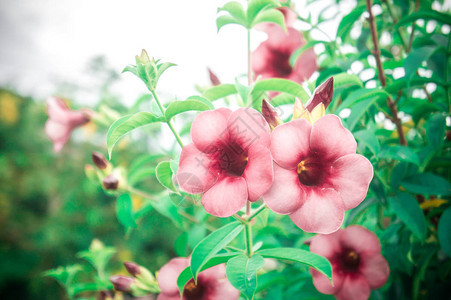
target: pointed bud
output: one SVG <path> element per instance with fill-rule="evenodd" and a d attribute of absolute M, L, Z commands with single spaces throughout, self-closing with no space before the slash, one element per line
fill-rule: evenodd
<path fill-rule="evenodd" d="M 295 103 L 293 109 L 293 115 L 292 119 L 297 119 L 301 118 L 302 114 L 303 116 L 306 110 L 303 104 L 299 98 L 295 98 Z"/>
<path fill-rule="evenodd" d="M 146 64 L 150 62 L 150 59 L 145 49 L 142 49 L 141 55 L 137 56 L 139 55 L 136 56 L 136 61 L 142 63 L 142 64 Z"/>
<path fill-rule="evenodd" d="M 119 184 L 119 180 L 117 178 L 114 174 L 111 174 L 104 178 L 102 182 L 105 189 L 108 190 L 115 190 L 117 189 Z"/>
<path fill-rule="evenodd" d="M 96 167 L 102 170 L 106 169 L 108 166 L 108 162 L 104 155 L 102 153 L 96 152 L 92 152 L 91 158 L 92 156 L 92 161 Z"/>
<path fill-rule="evenodd" d="M 116 291 L 125 292 L 131 292 L 131 287 L 135 280 L 133 278 L 125 276 L 119 275 L 114 275 L 116 276 L 111 276 L 109 279 L 112 284 L 113 284 L 114 288 Z"/>
<path fill-rule="evenodd" d="M 216 75 L 215 72 L 214 74 L 210 68 L 206 69 L 208 70 L 210 80 L 213 86 L 216 86 L 221 84 L 221 83 L 219 79 Z"/>
<path fill-rule="evenodd" d="M 325 109 L 329 105 L 332 100 L 333 96 L 333 77 L 331 77 L 328 79 L 316 88 L 313 95 L 309 101 L 307 103 L 305 107 L 310 112 L 314 111 L 313 110 L 318 104 L 323 103 Z"/>
<path fill-rule="evenodd" d="M 114 295 L 112 291 L 110 291 L 104 290 L 106 291 L 101 291 L 100 290 L 98 299 L 101 300 L 112 300 L 114 299 Z"/>
<path fill-rule="evenodd" d="M 125 262 L 123 263 L 129 274 L 133 276 L 133 277 L 137 277 L 141 272 L 140 271 L 140 266 L 137 264 L 133 262 Z"/>
<path fill-rule="evenodd" d="M 283 122 L 280 118 L 277 112 L 274 108 L 269 102 L 264 99 L 262 101 L 262 114 L 265 119 L 268 123 L 270 125 L 271 129 L 273 129 L 277 126 L 283 123 Z"/>

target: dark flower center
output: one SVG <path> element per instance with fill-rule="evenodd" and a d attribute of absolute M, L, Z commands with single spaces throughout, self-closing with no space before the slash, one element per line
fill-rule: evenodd
<path fill-rule="evenodd" d="M 205 286 L 204 286 L 198 281 L 197 285 L 195 284 L 194 279 L 191 279 L 185 286 L 183 292 L 184 299 L 189 300 L 198 300 L 202 299 L 206 291 Z"/>
<path fill-rule="evenodd" d="M 355 251 L 351 250 L 346 250 L 341 254 L 339 258 L 340 264 L 343 270 L 350 272 L 354 272 L 358 270 L 360 264 L 360 260 L 359 256 Z"/>
<path fill-rule="evenodd" d="M 290 64 L 290 59 L 291 53 L 286 51 L 274 50 L 273 48 L 273 53 L 271 62 L 274 72 L 280 77 L 287 77 L 291 74 L 292 70 L 292 68 Z"/>
<path fill-rule="evenodd" d="M 300 183 L 306 186 L 315 186 L 319 185 L 323 183 L 326 173 L 326 165 L 317 158 L 315 157 L 308 157 L 301 161 L 297 166 L 298 180 L 299 178 Z"/>
<path fill-rule="evenodd" d="M 219 165 L 220 169 L 226 172 L 230 176 L 240 176 L 243 174 L 248 162 L 248 156 L 245 150 L 241 148 L 238 144 L 234 143 L 230 143 L 232 144 L 227 144 L 224 148 L 220 150 L 218 158 Z"/>

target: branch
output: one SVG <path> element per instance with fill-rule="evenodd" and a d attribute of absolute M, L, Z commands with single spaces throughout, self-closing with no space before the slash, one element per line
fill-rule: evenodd
<path fill-rule="evenodd" d="M 374 18 L 372 11 L 372 0 L 366 0 L 368 13 L 370 14 L 368 19 L 370 24 L 370 28 L 372 40 L 374 45 L 374 50 L 373 54 L 376 60 L 377 67 L 378 71 L 378 76 L 382 86 L 384 89 L 386 86 L 386 79 L 383 68 L 381 60 L 381 52 L 379 47 L 377 29 L 375 25 Z M 387 98 L 387 105 L 393 117 L 393 120 L 396 126 L 399 138 L 400 145 L 408 145 L 403 131 L 401 122 L 398 116 L 398 112 L 397 105 L 389 95 Z"/>

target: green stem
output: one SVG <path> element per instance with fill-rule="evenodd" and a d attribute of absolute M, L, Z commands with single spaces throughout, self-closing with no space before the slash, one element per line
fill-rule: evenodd
<path fill-rule="evenodd" d="M 247 221 L 250 221 L 251 220 L 259 214 L 264 210 L 266 209 L 266 205 L 264 204 L 263 204 L 255 210 L 247 219 Z"/>
<path fill-rule="evenodd" d="M 248 29 L 247 32 L 247 45 L 248 63 L 247 73 L 248 81 L 248 82 L 249 87 L 252 83 L 252 60 L 250 42 L 250 29 Z"/>
<path fill-rule="evenodd" d="M 248 256 L 251 257 L 253 254 L 252 247 L 253 249 L 252 232 L 252 228 L 250 223 L 246 223 L 245 226 L 245 233 L 246 247 L 246 251 Z"/>
<path fill-rule="evenodd" d="M 183 148 L 183 146 L 184 146 L 180 136 L 179 135 L 175 129 L 171 121 L 172 120 L 167 120 L 166 122 L 174 135 L 179 145 Z M 158 98 L 156 93 L 154 90 L 150 90 L 150 91 L 156 102 L 160 110 L 163 115 L 165 114 L 165 110 Z"/>

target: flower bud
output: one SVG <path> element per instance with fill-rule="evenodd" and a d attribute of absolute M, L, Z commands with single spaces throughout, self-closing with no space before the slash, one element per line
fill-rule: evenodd
<path fill-rule="evenodd" d="M 216 75 L 215 72 L 214 74 L 210 68 L 208 68 L 209 78 L 213 86 L 216 86 L 221 84 L 220 80 L 219 79 Z"/>
<path fill-rule="evenodd" d="M 313 95 L 309 101 L 307 103 L 305 107 L 310 112 L 312 112 L 315 107 L 319 104 L 322 103 L 326 109 L 332 100 L 333 96 L 333 77 L 331 77 L 328 79 L 316 88 Z"/>
<path fill-rule="evenodd" d="M 108 166 L 108 162 L 104 155 L 102 153 L 96 152 L 92 152 L 92 160 L 95 166 L 100 169 L 103 170 L 107 168 Z"/>
<path fill-rule="evenodd" d="M 136 57 L 136 61 L 141 63 L 145 65 L 145 64 L 150 63 L 150 59 L 145 49 L 142 49 L 141 55 L 137 55 Z"/>
<path fill-rule="evenodd" d="M 113 174 L 111 174 L 104 178 L 102 182 L 105 189 L 108 190 L 115 190 L 117 189 L 119 185 L 119 181 L 117 177 Z"/>
<path fill-rule="evenodd" d="M 133 277 L 137 277 L 141 272 L 140 271 L 140 266 L 137 264 L 133 262 L 125 262 L 123 263 L 129 274 L 133 276 Z"/>
<path fill-rule="evenodd" d="M 280 118 L 277 112 L 274 108 L 269 102 L 264 99 L 262 101 L 262 114 L 265 119 L 268 123 L 270 125 L 271 129 L 273 129 L 277 126 L 283 123 L 283 122 Z"/>
<path fill-rule="evenodd" d="M 118 291 L 123 292 L 127 292 L 127 293 L 131 292 L 131 287 L 135 280 L 133 278 L 125 276 L 119 275 L 114 275 L 116 276 L 111 276 L 109 279 L 110 281 L 113 285 L 115 290 Z"/>
<path fill-rule="evenodd" d="M 112 300 L 114 299 L 114 295 L 112 291 L 108 291 L 106 290 L 104 291 L 100 291 L 99 294 L 98 299 L 101 300 Z"/>

